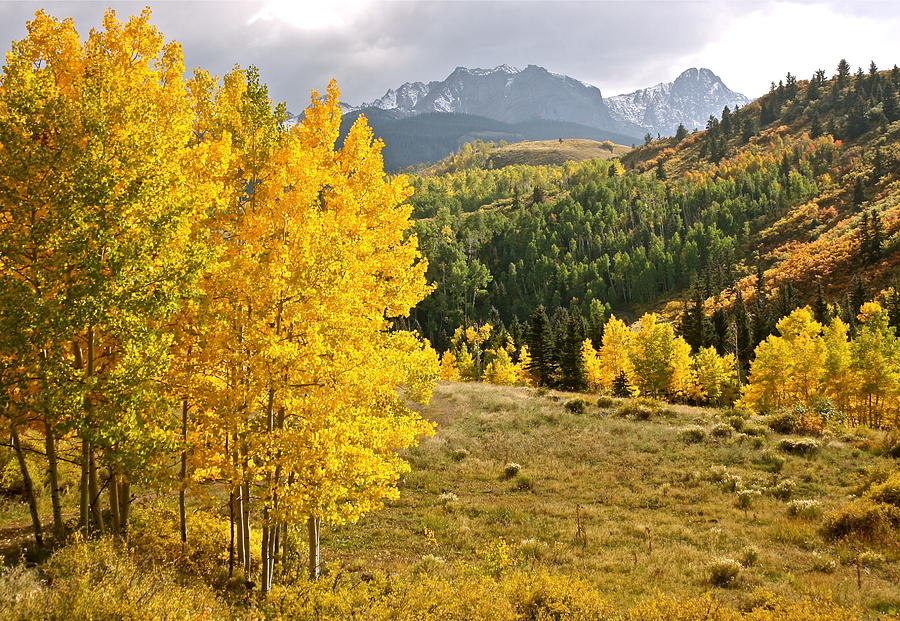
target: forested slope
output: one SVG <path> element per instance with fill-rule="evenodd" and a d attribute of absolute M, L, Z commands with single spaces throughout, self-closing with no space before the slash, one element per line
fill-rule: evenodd
<path fill-rule="evenodd" d="M 411 319 L 440 348 L 460 323 L 518 324 L 540 304 L 595 319 L 612 309 L 626 317 L 639 310 L 668 307 L 670 317 L 681 312 L 683 299 L 703 298 L 707 320 L 730 309 L 738 288 L 748 305 L 760 290 L 757 310 L 768 326 L 802 302 L 835 303 L 846 316 L 855 316 L 858 304 L 892 284 L 900 257 L 900 114 L 897 103 L 900 70 L 850 73 L 844 62 L 830 80 L 821 71 L 806 82 L 789 75 L 766 95 L 744 109 L 723 111 L 721 122 L 711 118 L 706 131 L 651 142 L 615 161 L 592 161 L 551 166 L 489 167 L 490 146 L 476 145 L 442 162 L 429 174 L 414 178 L 417 231 L 430 264 L 429 276 L 438 289 L 415 309 Z"/>

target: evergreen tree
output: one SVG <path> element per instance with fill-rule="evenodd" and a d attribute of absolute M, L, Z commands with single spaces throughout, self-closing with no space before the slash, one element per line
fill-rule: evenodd
<path fill-rule="evenodd" d="M 900 289 L 891 286 L 887 291 L 885 296 L 883 306 L 887 313 L 889 325 L 894 328 L 897 335 L 900 336 Z"/>
<path fill-rule="evenodd" d="M 550 322 L 543 305 L 540 305 L 530 317 L 526 340 L 531 359 L 528 369 L 533 374 L 540 385 L 551 385 L 556 370 L 555 359 L 555 350 Z"/>
<path fill-rule="evenodd" d="M 539 205 L 543 203 L 544 199 L 544 193 L 542 187 L 539 185 L 535 185 L 532 195 L 532 205 Z"/>
<path fill-rule="evenodd" d="M 818 283 L 817 288 L 817 293 L 815 301 L 813 302 L 812 309 L 815 320 L 823 325 L 827 325 L 831 323 L 831 314 L 827 303 L 824 297 L 824 291 L 821 283 Z"/>
<path fill-rule="evenodd" d="M 687 128 L 686 130 L 685 126 L 680 122 L 676 131 L 675 138 L 676 143 L 680 142 L 687 137 L 688 133 Z"/>
<path fill-rule="evenodd" d="M 846 84 L 850 71 L 850 65 L 845 59 L 841 59 L 837 66 L 837 78 L 835 82 L 836 89 L 842 89 Z"/>
<path fill-rule="evenodd" d="M 766 292 L 764 275 L 761 263 L 757 262 L 757 278 L 755 288 L 754 303 L 753 326 L 753 343 L 754 347 L 763 341 L 771 332 L 768 304 L 768 300 Z"/>
<path fill-rule="evenodd" d="M 612 384 L 612 392 L 615 397 L 624 398 L 630 397 L 632 393 L 632 387 L 625 372 L 623 371 L 618 374 L 615 377 Z"/>
<path fill-rule="evenodd" d="M 559 348 L 559 364 L 562 387 L 573 390 L 583 390 L 586 386 L 586 375 L 584 361 L 581 354 L 583 344 L 585 337 L 584 322 L 580 314 L 571 313 L 566 324 L 565 337 Z"/>
<path fill-rule="evenodd" d="M 854 187 L 853 194 L 853 203 L 855 208 L 859 210 L 865 201 L 865 188 L 864 177 L 861 175 L 857 177 Z"/>
<path fill-rule="evenodd" d="M 729 349 L 728 336 L 728 323 L 725 310 L 719 306 L 713 313 L 711 320 L 713 331 L 713 344 L 720 355 L 725 355 Z"/>
<path fill-rule="evenodd" d="M 644 139 L 644 144 L 646 145 L 653 141 L 651 134 L 649 132 L 645 134 Z"/>
<path fill-rule="evenodd" d="M 823 133 L 823 129 L 819 117 L 818 113 L 814 111 L 811 117 L 810 136 L 813 138 L 819 138 Z"/>
<path fill-rule="evenodd" d="M 775 312 L 775 318 L 776 322 L 782 318 L 787 316 L 800 305 L 794 286 L 791 282 L 786 282 L 780 286 L 776 297 Z"/>
<path fill-rule="evenodd" d="M 749 369 L 749 362 L 753 352 L 752 332 L 749 314 L 747 310 L 746 305 L 740 290 L 736 290 L 736 297 L 733 309 L 733 324 L 735 335 L 735 356 L 739 362 L 742 369 Z M 744 377 L 743 372 L 740 376 Z"/>
<path fill-rule="evenodd" d="M 666 173 L 664 167 L 662 160 L 657 162 L 656 171 L 655 175 L 657 180 L 664 181 L 667 179 Z"/>

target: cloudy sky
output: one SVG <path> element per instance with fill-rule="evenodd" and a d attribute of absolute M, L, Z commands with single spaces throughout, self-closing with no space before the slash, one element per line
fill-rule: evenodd
<path fill-rule="evenodd" d="M 105 6 L 112 6 L 123 16 L 138 12 L 149 3 L 156 23 L 167 36 L 183 43 L 188 66 L 202 66 L 219 75 L 235 65 L 258 65 L 274 99 L 286 101 L 290 110 L 298 111 L 307 100 L 310 88 L 322 88 L 330 77 L 338 78 L 344 100 L 355 104 L 381 96 L 386 89 L 407 81 L 444 79 L 456 66 L 481 67 L 537 64 L 597 86 L 608 96 L 671 80 L 687 67 L 706 66 L 721 76 L 728 86 L 751 97 L 764 93 L 770 82 L 789 71 L 806 78 L 818 67 L 832 71 L 840 57 L 846 57 L 855 68 L 873 59 L 883 69 L 900 62 L 900 1 L 718 1 L 666 0 L 644 1 L 442 1 L 309 0 L 166 2 L 12 2 L 0 0 L 0 48 L 7 49 L 9 41 L 24 37 L 26 20 L 40 7 L 59 17 L 73 17 L 82 33 L 98 25 Z"/>

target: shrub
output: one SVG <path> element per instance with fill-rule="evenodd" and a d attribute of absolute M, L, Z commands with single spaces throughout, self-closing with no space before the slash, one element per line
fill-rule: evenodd
<path fill-rule="evenodd" d="M 789 500 L 796 490 L 796 483 L 791 479 L 783 479 L 768 489 L 769 494 L 779 500 L 785 501 Z"/>
<path fill-rule="evenodd" d="M 620 405 L 616 413 L 618 416 L 631 417 L 640 420 L 647 420 L 661 413 L 663 408 L 661 403 L 649 399 L 639 398 L 628 400 Z"/>
<path fill-rule="evenodd" d="M 765 427 L 761 425 L 755 424 L 745 424 L 742 430 L 742 432 L 749 436 L 758 437 L 763 437 L 767 435 L 767 431 Z"/>
<path fill-rule="evenodd" d="M 863 567 L 872 568 L 876 568 L 882 566 L 886 560 L 882 554 L 868 550 L 861 553 L 858 557 L 858 561 Z"/>
<path fill-rule="evenodd" d="M 769 415 L 764 418 L 764 422 L 769 428 L 778 433 L 789 434 L 795 432 L 795 421 L 793 413 L 787 409 L 779 412 Z"/>
<path fill-rule="evenodd" d="M 455 461 L 461 461 L 465 459 L 469 456 L 469 451 L 465 449 L 457 449 L 451 452 L 451 458 Z"/>
<path fill-rule="evenodd" d="M 521 465 L 515 462 L 511 462 L 506 464 L 504 468 L 504 479 L 510 479 L 518 475 L 521 469 Z"/>
<path fill-rule="evenodd" d="M 741 564 L 735 560 L 728 558 L 721 558 L 710 562 L 707 566 L 707 573 L 709 581 L 712 585 L 720 587 L 727 587 L 735 583 L 739 576 L 741 569 Z"/>
<path fill-rule="evenodd" d="M 748 489 L 742 489 L 737 492 L 737 507 L 745 511 L 747 511 L 752 505 L 755 498 L 760 496 L 761 494 L 760 490 Z"/>
<path fill-rule="evenodd" d="M 730 416 L 726 419 L 728 425 L 735 431 L 739 432 L 743 431 L 745 424 L 745 419 L 740 416 Z"/>
<path fill-rule="evenodd" d="M 733 432 L 733 428 L 728 424 L 724 423 L 720 423 L 711 428 L 710 435 L 713 437 L 722 439 L 731 437 Z"/>
<path fill-rule="evenodd" d="M 893 474 L 886 480 L 882 483 L 872 486 L 866 494 L 867 497 L 876 502 L 883 503 L 900 508 L 900 471 Z"/>
<path fill-rule="evenodd" d="M 757 436 L 747 436 L 746 434 L 742 434 L 746 437 L 751 437 L 751 447 L 755 449 L 763 448 L 764 443 L 764 438 Z"/>
<path fill-rule="evenodd" d="M 900 431 L 894 430 L 887 433 L 878 444 L 878 452 L 885 456 L 895 458 L 900 458 Z"/>
<path fill-rule="evenodd" d="M 818 572 L 830 574 L 835 572 L 837 568 L 837 562 L 833 559 L 817 551 L 811 555 L 812 565 L 811 569 Z"/>
<path fill-rule="evenodd" d="M 609 409 L 613 407 L 616 403 L 614 399 L 608 396 L 600 396 L 597 400 L 597 406 L 602 409 Z"/>
<path fill-rule="evenodd" d="M 721 482 L 724 491 L 733 493 L 737 491 L 742 488 L 743 484 L 743 480 L 740 476 L 736 475 L 729 474 L 724 477 Z"/>
<path fill-rule="evenodd" d="M 818 518 L 822 512 L 821 502 L 811 499 L 803 499 L 801 500 L 793 500 L 788 503 L 788 515 L 808 519 Z"/>
<path fill-rule="evenodd" d="M 226 618 L 231 616 L 209 587 L 202 584 L 183 585 L 181 579 L 171 571 L 147 562 L 141 562 L 118 541 L 108 538 L 90 541 L 78 540 L 60 549 L 41 567 L 42 581 L 33 573 L 13 571 L 0 577 L 0 614 L 5 619 L 159 619 Z M 16 593 L 14 602 L 6 601 L 5 591 L 9 588 L 8 580 L 15 579 L 17 588 L 27 587 L 30 576 L 34 576 L 33 588 Z"/>
<path fill-rule="evenodd" d="M 519 491 L 533 491 L 534 485 L 532 479 L 526 475 L 520 474 L 515 478 L 514 484 L 514 488 Z"/>
<path fill-rule="evenodd" d="M 892 537 L 896 529 L 900 527 L 900 510 L 888 504 L 874 502 L 867 498 L 862 498 L 853 501 L 829 513 L 825 518 L 821 529 L 823 536 L 831 540 L 850 539 L 869 541 L 877 541 Z"/>
<path fill-rule="evenodd" d="M 703 442 L 706 438 L 706 430 L 699 426 L 691 426 L 681 430 L 679 434 L 680 439 L 685 442 L 691 444 Z"/>
<path fill-rule="evenodd" d="M 765 418 L 765 423 L 773 430 L 779 433 L 789 434 L 793 433 L 805 435 L 822 435 L 828 415 L 834 410 L 826 401 L 819 409 L 810 410 L 801 405 L 797 406 L 790 410 L 783 410 L 770 415 Z"/>
<path fill-rule="evenodd" d="M 775 473 L 780 472 L 783 468 L 785 462 L 784 458 L 768 450 L 766 450 L 758 455 L 754 462 L 764 470 Z"/>
<path fill-rule="evenodd" d="M 443 505 L 449 505 L 458 501 L 459 499 L 455 493 L 451 492 L 444 492 L 438 496 L 438 502 Z"/>
<path fill-rule="evenodd" d="M 744 567 L 752 567 L 758 562 L 759 556 L 759 549 L 752 545 L 744 548 L 741 553 L 740 564 Z"/>
<path fill-rule="evenodd" d="M 575 398 L 566 402 L 564 407 L 571 413 L 580 414 L 584 413 L 589 405 L 588 401 L 582 398 Z"/>
<path fill-rule="evenodd" d="M 814 440 L 805 438 L 798 439 L 788 438 L 784 438 L 778 442 L 778 448 L 783 451 L 791 454 L 807 456 L 811 456 L 818 452 L 820 447 L 819 443 Z"/>
<path fill-rule="evenodd" d="M 706 477 L 709 481 L 717 483 L 723 482 L 728 476 L 727 467 L 723 465 L 715 465 L 710 468 L 707 477 Z"/>

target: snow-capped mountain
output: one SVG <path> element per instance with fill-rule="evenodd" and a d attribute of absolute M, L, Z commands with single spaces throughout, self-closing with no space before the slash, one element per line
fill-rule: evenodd
<path fill-rule="evenodd" d="M 523 69 L 503 65 L 490 69 L 472 69 L 457 67 L 444 81 L 420 82 L 408 82 L 395 89 L 389 89 L 384 96 L 359 107 L 395 111 L 407 117 L 427 113 L 451 113 L 477 115 L 508 123 L 514 123 L 539 119 L 574 123 L 635 136 L 642 135 L 641 128 L 628 121 L 614 118 L 606 105 L 599 89 L 568 76 L 552 73 L 542 67 L 530 65 Z"/>
<path fill-rule="evenodd" d="M 718 118 L 726 105 L 733 109 L 737 106 L 743 106 L 751 102 L 748 98 L 731 90 L 711 70 L 704 68 L 692 68 L 685 71 L 672 82 L 659 84 L 632 92 L 607 98 L 606 103 L 615 117 L 643 128 L 654 136 L 658 133 L 663 136 L 673 135 L 680 123 L 688 130 L 703 129 L 711 115 Z"/>

